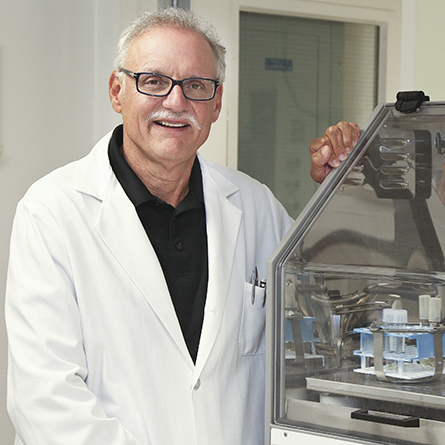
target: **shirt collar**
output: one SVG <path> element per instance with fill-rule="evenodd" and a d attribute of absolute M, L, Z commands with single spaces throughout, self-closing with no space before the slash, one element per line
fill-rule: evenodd
<path fill-rule="evenodd" d="M 109 144 L 108 153 L 111 166 L 118 180 L 122 186 L 125 192 L 134 205 L 136 207 L 145 202 L 150 201 L 162 201 L 152 194 L 132 169 L 126 161 L 122 153 L 121 148 L 123 144 L 123 125 L 119 125 L 113 132 Z M 192 168 L 189 185 L 189 192 L 184 200 L 192 199 L 202 203 L 204 202 L 202 179 L 202 174 L 198 159 L 196 157 Z"/>

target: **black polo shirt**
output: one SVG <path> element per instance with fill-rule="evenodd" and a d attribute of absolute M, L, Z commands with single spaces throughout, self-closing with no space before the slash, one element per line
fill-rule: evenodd
<path fill-rule="evenodd" d="M 175 208 L 152 194 L 130 167 L 124 158 L 121 149 L 123 142 L 123 126 L 119 125 L 114 131 L 109 144 L 109 157 L 112 168 L 123 189 L 136 208 L 137 213 L 161 264 L 181 328 L 192 359 L 196 360 L 203 320 L 208 278 L 208 262 L 206 222 L 201 170 L 197 158 L 192 169 L 188 194 Z M 150 280 L 150 271 L 147 269 L 147 279 Z"/>

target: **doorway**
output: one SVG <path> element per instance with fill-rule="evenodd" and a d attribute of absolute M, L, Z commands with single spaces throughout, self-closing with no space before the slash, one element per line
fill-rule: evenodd
<path fill-rule="evenodd" d="M 362 126 L 377 103 L 379 26 L 334 21 L 246 12 L 241 12 L 240 21 L 239 131 L 238 136 L 238 169 L 247 173 L 270 187 L 292 217 L 296 218 L 318 187 L 309 176 L 310 165 L 309 146 L 311 140 L 322 135 L 328 126 L 343 120 L 355 121 Z"/>

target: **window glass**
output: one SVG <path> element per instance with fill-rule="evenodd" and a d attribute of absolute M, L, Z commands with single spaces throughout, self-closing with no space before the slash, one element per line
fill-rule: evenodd
<path fill-rule="evenodd" d="M 362 125 L 376 105 L 377 85 L 378 27 L 371 25 L 253 13 L 241 12 L 240 23 L 240 52 L 238 168 L 268 185 L 294 218 L 298 215 L 318 187 L 309 177 L 310 161 L 308 149 L 311 140 L 322 135 L 327 127 L 341 120 L 350 120 Z"/>

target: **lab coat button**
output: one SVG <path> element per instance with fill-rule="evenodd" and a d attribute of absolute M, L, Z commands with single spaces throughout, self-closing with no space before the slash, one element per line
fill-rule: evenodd
<path fill-rule="evenodd" d="M 194 387 L 194 390 L 198 390 L 200 388 L 201 384 L 201 383 L 200 379 L 198 379 Z"/>

